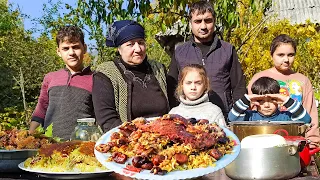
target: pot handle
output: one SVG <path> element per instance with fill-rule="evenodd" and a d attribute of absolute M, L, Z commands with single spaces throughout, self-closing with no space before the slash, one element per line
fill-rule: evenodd
<path fill-rule="evenodd" d="M 285 133 L 286 136 L 289 136 L 288 132 L 286 131 L 288 130 L 282 129 L 277 129 L 276 132 L 275 130 L 273 134 L 279 134 L 277 133 L 281 132 Z"/>
<path fill-rule="evenodd" d="M 318 152 L 320 152 L 320 147 L 316 147 L 318 148 L 310 149 L 309 152 L 310 157 L 311 156 Z"/>

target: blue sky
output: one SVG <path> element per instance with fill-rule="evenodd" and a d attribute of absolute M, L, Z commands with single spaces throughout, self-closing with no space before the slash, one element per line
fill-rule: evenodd
<path fill-rule="evenodd" d="M 43 8 L 43 4 L 48 4 L 48 1 L 50 0 L 7 0 L 9 1 L 9 3 L 13 4 L 14 9 L 18 7 L 20 9 L 21 13 L 25 14 L 29 16 L 29 18 L 24 19 L 24 25 L 25 29 L 32 29 L 30 28 L 42 29 L 42 27 L 34 22 L 34 21 L 31 20 L 42 17 L 44 15 Z M 76 5 L 77 0 L 63 0 L 63 3 L 68 3 L 68 4 L 73 6 Z M 86 39 L 87 40 L 85 40 L 87 44 L 93 44 L 94 42 L 88 40 L 88 35 L 85 35 Z M 33 35 L 34 37 L 38 37 L 39 35 L 39 33 L 34 33 Z M 53 4 L 54 3 L 58 2 L 58 0 L 52 0 Z M 63 13 L 63 12 L 64 11 L 60 12 Z"/>

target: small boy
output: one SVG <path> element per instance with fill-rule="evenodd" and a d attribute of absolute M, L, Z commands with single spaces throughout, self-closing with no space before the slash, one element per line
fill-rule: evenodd
<path fill-rule="evenodd" d="M 89 67 L 84 68 L 83 62 L 84 54 L 86 53 L 87 47 L 84 41 L 84 34 L 77 26 L 65 26 L 59 30 L 56 37 L 57 49 L 57 53 L 63 60 L 66 66 L 64 69 L 46 74 L 43 81 L 37 105 L 33 113 L 30 126 L 30 132 L 33 133 L 36 128 L 41 124 L 45 129 L 51 124 L 53 124 L 52 134 L 65 140 L 69 140 L 70 136 L 77 124 L 77 119 L 82 118 L 94 117 L 92 98 L 93 73 Z"/>
<path fill-rule="evenodd" d="M 267 77 L 261 77 L 255 81 L 252 85 L 251 89 L 253 94 L 249 95 L 245 94 L 243 98 L 239 99 L 231 110 L 228 115 L 229 121 L 255 121 L 259 120 L 278 121 L 303 121 L 306 123 L 311 123 L 311 118 L 300 102 L 296 101 L 289 97 L 279 94 L 280 87 L 277 81 L 271 78 Z M 253 110 L 254 111 L 248 110 L 251 104 L 257 106 L 257 111 Z M 288 111 L 279 111 L 278 106 L 282 105 L 286 107 Z"/>

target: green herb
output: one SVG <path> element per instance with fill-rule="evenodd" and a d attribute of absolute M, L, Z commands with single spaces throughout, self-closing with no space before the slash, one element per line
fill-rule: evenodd
<path fill-rule="evenodd" d="M 53 132 L 53 123 L 52 123 L 44 130 L 45 129 L 41 126 L 40 126 L 36 128 L 36 132 L 34 134 L 35 137 L 42 137 L 44 136 L 51 139 L 56 142 L 59 142 L 63 140 L 62 138 L 57 137 L 53 137 L 52 130 Z"/>

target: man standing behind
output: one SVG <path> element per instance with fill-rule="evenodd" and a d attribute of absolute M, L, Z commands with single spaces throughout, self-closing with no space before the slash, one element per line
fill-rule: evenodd
<path fill-rule="evenodd" d="M 219 106 L 222 110 L 226 118 L 234 102 L 242 97 L 246 92 L 245 78 L 234 47 L 230 44 L 219 39 L 214 30 L 216 16 L 212 5 L 206 1 L 200 1 L 192 4 L 189 14 L 191 28 L 193 35 L 190 40 L 177 47 L 169 68 L 168 79 L 168 89 L 169 97 L 173 97 L 174 90 L 178 79 L 179 70 L 189 64 L 199 64 L 203 65 L 208 73 L 208 76 L 210 80 L 211 89 L 214 91 L 211 95 L 210 101 Z M 170 101 L 171 108 L 176 105 L 174 100 Z"/>

